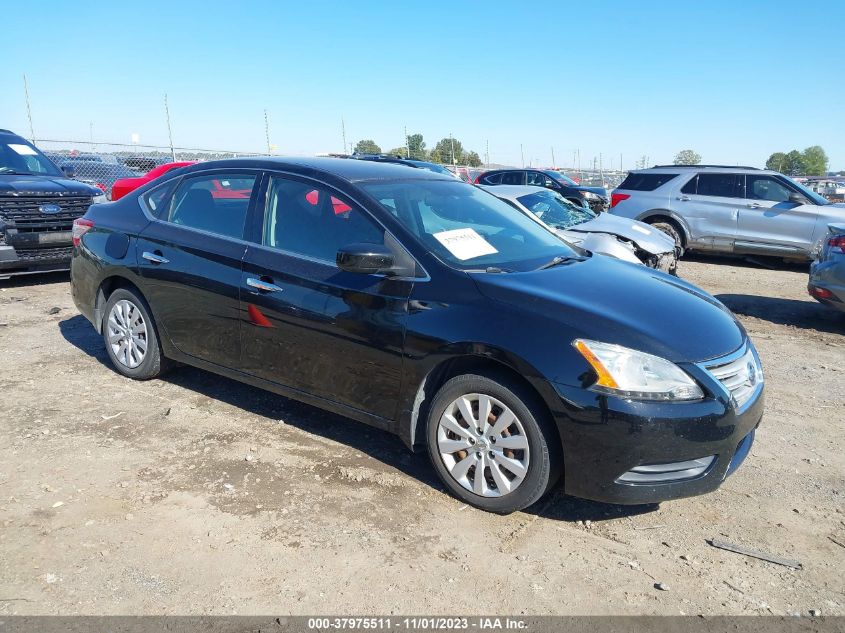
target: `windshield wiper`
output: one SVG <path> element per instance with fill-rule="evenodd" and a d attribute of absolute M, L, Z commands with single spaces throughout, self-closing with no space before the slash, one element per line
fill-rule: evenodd
<path fill-rule="evenodd" d="M 565 256 L 557 256 L 553 258 L 553 259 L 537 268 L 536 270 L 542 270 L 554 267 L 563 264 L 567 264 L 578 261 L 584 261 L 585 258 L 581 257 Z"/>

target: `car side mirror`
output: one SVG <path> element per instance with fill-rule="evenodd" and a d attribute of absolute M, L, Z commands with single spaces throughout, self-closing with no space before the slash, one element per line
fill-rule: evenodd
<path fill-rule="evenodd" d="M 66 177 L 71 179 L 75 177 L 75 168 L 71 165 L 62 165 L 61 168 L 62 171 Z"/>
<path fill-rule="evenodd" d="M 807 204 L 806 198 L 802 195 L 796 192 L 790 192 L 788 201 L 797 205 L 802 205 Z"/>
<path fill-rule="evenodd" d="M 357 243 L 343 247 L 338 250 L 336 257 L 337 266 L 342 270 L 354 273 L 367 274 L 390 273 L 394 265 L 394 254 L 387 246 L 381 244 Z"/>

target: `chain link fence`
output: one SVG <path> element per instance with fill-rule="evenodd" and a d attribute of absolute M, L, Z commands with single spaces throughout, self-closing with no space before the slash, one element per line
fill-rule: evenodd
<path fill-rule="evenodd" d="M 271 155 L 266 153 L 256 152 L 133 144 L 108 143 L 73 140 L 35 139 L 34 144 L 65 172 L 74 178 L 100 188 L 110 199 L 113 185 L 119 179 L 141 176 L 162 165 L 186 161 L 199 162 L 232 158 Z M 614 188 L 624 179 L 626 172 L 563 169 L 566 175 L 583 185 Z M 493 168 L 515 167 L 501 164 L 476 166 L 444 164 L 444 166 L 466 182 L 473 182 L 483 172 Z M 423 152 L 418 156 L 411 152 L 410 159 L 431 161 L 431 156 Z M 407 151 L 395 155 L 406 159 Z M 328 154 L 328 156 L 349 156 L 346 154 Z"/>

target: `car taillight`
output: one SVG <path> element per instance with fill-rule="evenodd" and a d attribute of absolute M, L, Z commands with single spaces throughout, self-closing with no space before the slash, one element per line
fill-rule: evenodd
<path fill-rule="evenodd" d="M 611 202 L 610 207 L 612 208 L 616 206 L 620 202 L 626 200 L 630 198 L 630 194 L 619 193 L 613 192 L 611 195 Z"/>
<path fill-rule="evenodd" d="M 833 299 L 833 294 L 830 290 L 810 285 L 808 287 L 808 291 L 810 295 L 818 299 Z"/>
<path fill-rule="evenodd" d="M 73 222 L 72 229 L 72 240 L 73 246 L 77 247 L 80 245 L 82 236 L 94 227 L 94 222 L 84 218 L 78 218 Z"/>
<path fill-rule="evenodd" d="M 828 240 L 828 244 L 832 252 L 840 253 L 845 254 L 845 235 L 839 235 L 833 237 Z"/>

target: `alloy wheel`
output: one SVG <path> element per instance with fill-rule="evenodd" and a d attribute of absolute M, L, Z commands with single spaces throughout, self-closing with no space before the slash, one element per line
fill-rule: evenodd
<path fill-rule="evenodd" d="M 143 361 L 146 355 L 148 343 L 148 333 L 147 324 L 140 309 L 131 301 L 123 299 L 115 303 L 110 312 L 107 323 L 108 342 L 111 347 L 114 356 L 119 363 L 131 369 L 138 367 Z"/>
<path fill-rule="evenodd" d="M 471 393 L 460 396 L 447 406 L 440 419 L 437 430 L 437 446 L 439 455 L 451 477 L 467 490 L 484 497 L 500 497 L 513 492 L 523 481 L 527 473 L 529 464 L 529 443 L 524 427 L 512 410 L 500 401 L 485 394 Z"/>

